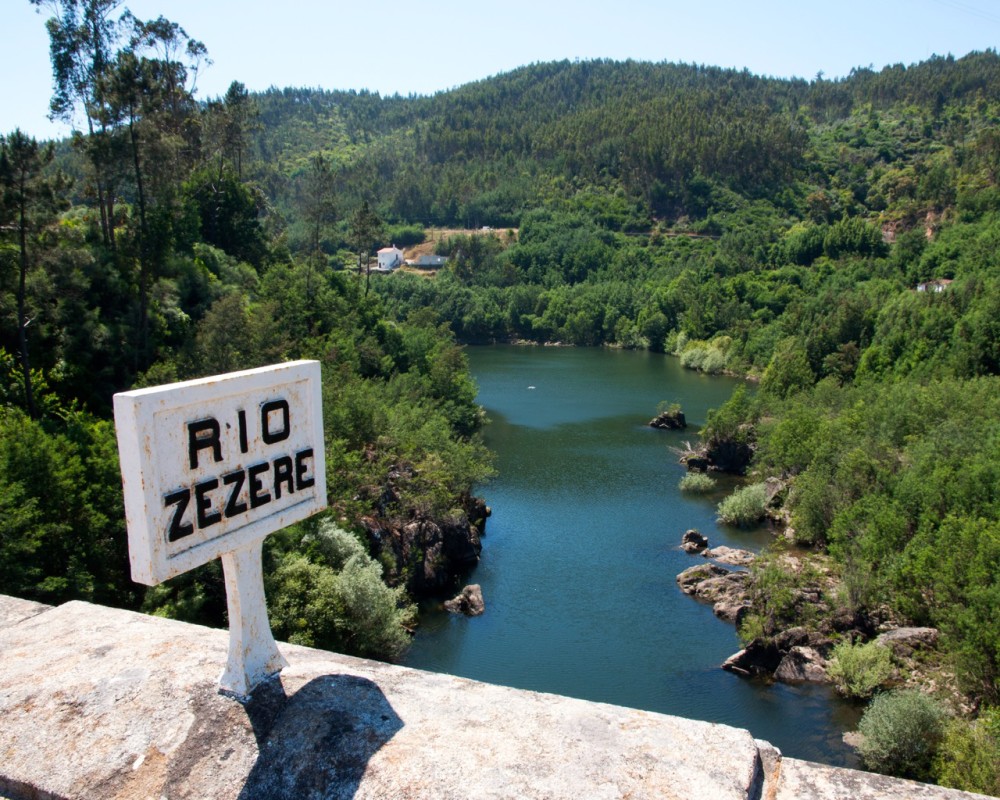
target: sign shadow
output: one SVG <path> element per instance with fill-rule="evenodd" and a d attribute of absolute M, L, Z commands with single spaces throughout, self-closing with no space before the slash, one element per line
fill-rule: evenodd
<path fill-rule="evenodd" d="M 244 706 L 258 743 L 258 757 L 239 796 L 240 800 L 277 800 L 281 798 L 353 798 L 371 758 L 404 724 L 392 708 L 379 686 L 368 679 L 351 675 L 328 675 L 315 678 L 288 697 L 280 680 L 271 679 L 258 686 Z"/>

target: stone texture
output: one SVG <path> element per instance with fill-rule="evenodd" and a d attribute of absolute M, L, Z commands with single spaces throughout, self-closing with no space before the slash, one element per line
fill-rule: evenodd
<path fill-rule="evenodd" d="M 450 600 L 444 602 L 445 609 L 453 613 L 461 613 L 467 616 L 479 616 L 485 612 L 485 604 L 480 584 L 466 585 L 458 595 Z"/>
<path fill-rule="evenodd" d="M 708 538 L 695 529 L 689 529 L 683 534 L 681 547 L 685 552 L 692 553 L 696 553 L 703 550 L 708 547 Z"/>
<path fill-rule="evenodd" d="M 561 697 L 506 688 L 288 645 L 279 646 L 291 665 L 256 691 L 246 707 L 217 692 L 217 681 L 227 653 L 228 633 L 74 601 L 0 630 L 0 719 L 0 796 L 71 798 L 303 798 L 434 798 L 737 798 L 760 797 L 761 763 L 757 745 L 748 732 L 726 726 Z"/>
<path fill-rule="evenodd" d="M 673 411 L 665 411 L 659 414 L 649 422 L 649 426 L 655 428 L 673 430 L 683 429 L 687 427 L 685 416 L 683 412 L 679 410 Z"/>
<path fill-rule="evenodd" d="M 677 575 L 676 580 L 682 592 L 689 595 L 696 594 L 699 584 L 711 578 L 724 576 L 730 574 L 730 571 L 713 563 L 706 563 L 687 568 Z"/>
<path fill-rule="evenodd" d="M 903 780 L 866 772 L 833 767 L 784 757 L 780 765 L 780 774 L 775 800 L 889 800 L 970 800 L 984 796 L 911 781 Z"/>
<path fill-rule="evenodd" d="M 822 683 L 827 680 L 826 668 L 827 663 L 820 653 L 811 647 L 803 646 L 793 646 L 783 657 L 776 670 L 774 675 L 777 680 L 787 683 L 812 682 Z"/>
<path fill-rule="evenodd" d="M 772 644 L 765 644 L 755 639 L 744 648 L 726 659 L 721 666 L 724 670 L 730 671 L 745 677 L 755 677 L 768 676 L 776 670 L 781 660 L 781 655 Z"/>
<path fill-rule="evenodd" d="M 926 649 L 932 649 L 936 646 L 939 635 L 938 629 L 927 627 L 905 627 L 891 630 L 879 635 L 876 641 L 882 645 L 890 647 L 897 657 L 904 658 L 912 656 L 915 650 Z"/>
<path fill-rule="evenodd" d="M 0 594 L 0 629 L 17 624 L 36 615 L 51 609 L 51 606 L 36 602 L 12 597 Z"/>
<path fill-rule="evenodd" d="M 747 566 L 753 563 L 756 558 L 755 554 L 747 550 L 720 545 L 720 546 L 705 550 L 701 554 L 702 556 L 719 562 L 725 564 L 736 566 Z"/>
<path fill-rule="evenodd" d="M 218 693 L 217 683 L 227 652 L 227 632 L 76 602 L 53 609 L 0 597 L 0 620 L 17 620 L 0 626 L 0 797 L 11 800 L 144 799 L 149 798 L 235 800 L 357 798 L 361 800 L 464 800 L 468 798 L 664 799 L 817 800 L 959 800 L 977 795 L 785 758 L 773 747 L 731 727 L 585 701 L 512 689 L 289 645 L 279 645 L 291 666 L 256 690 L 246 706 Z"/>

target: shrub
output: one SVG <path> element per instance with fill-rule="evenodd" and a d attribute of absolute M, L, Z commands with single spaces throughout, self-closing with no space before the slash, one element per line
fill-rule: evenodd
<path fill-rule="evenodd" d="M 664 401 L 659 402 L 656 409 L 657 416 L 658 415 L 666 413 L 671 414 L 676 414 L 682 411 L 682 407 L 680 403 L 676 401 Z"/>
<path fill-rule="evenodd" d="M 748 527 L 759 522 L 765 517 L 766 509 L 766 487 L 764 483 L 757 483 L 738 489 L 718 504 L 718 517 L 721 522 L 742 527 Z"/>
<path fill-rule="evenodd" d="M 892 662 L 890 649 L 873 641 L 866 644 L 853 644 L 848 641 L 843 641 L 834 648 L 831 662 L 828 669 L 828 674 L 842 694 L 849 697 L 868 698 L 887 681 L 892 672 Z"/>
<path fill-rule="evenodd" d="M 977 721 L 953 720 L 946 726 L 943 739 L 934 762 L 934 777 L 940 784 L 965 791 L 1000 796 L 1000 708 L 982 710 Z"/>
<path fill-rule="evenodd" d="M 931 776 L 932 763 L 942 738 L 946 713 L 934 699 L 916 690 L 901 690 L 878 695 L 866 710 L 859 724 L 859 730 L 863 738 L 858 748 L 862 762 L 867 769 L 896 777 L 927 781 Z"/>
<path fill-rule="evenodd" d="M 724 370 L 726 363 L 726 355 L 721 351 L 714 348 L 709 348 L 706 352 L 702 361 L 701 370 L 709 374 L 718 374 Z"/>
<path fill-rule="evenodd" d="M 409 646 L 410 638 L 407 630 L 417 610 L 408 600 L 403 587 L 390 588 L 382 581 L 382 566 L 369 557 L 356 537 L 325 521 L 315 535 L 307 536 L 303 543 L 316 560 L 312 560 L 306 553 L 292 551 L 281 556 L 278 565 L 268 579 L 270 621 L 276 637 L 293 643 L 323 648 L 360 656 L 388 660 L 397 660 Z"/>
<path fill-rule="evenodd" d="M 757 638 L 769 643 L 778 632 L 793 626 L 808 625 L 815 612 L 815 605 L 802 602 L 801 589 L 815 582 L 816 574 L 806 566 L 797 568 L 784 558 L 779 548 L 772 546 L 761 552 L 749 569 L 749 580 L 746 586 L 746 600 L 749 607 L 739 627 L 740 638 L 745 644 Z"/>
<path fill-rule="evenodd" d="M 682 366 L 686 368 L 698 370 L 700 369 L 709 349 L 700 344 L 688 344 L 680 356 Z"/>
<path fill-rule="evenodd" d="M 692 472 L 685 475 L 679 482 L 679 490 L 699 494 L 704 494 L 712 492 L 716 486 L 716 481 L 705 473 Z"/>

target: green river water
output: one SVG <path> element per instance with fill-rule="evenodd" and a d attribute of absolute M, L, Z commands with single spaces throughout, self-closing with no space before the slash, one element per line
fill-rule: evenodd
<path fill-rule="evenodd" d="M 766 530 L 748 532 L 717 525 L 714 510 L 726 487 L 711 498 L 683 495 L 676 487 L 684 472 L 671 448 L 695 440 L 708 410 L 723 403 L 736 385 L 735 379 L 706 376 L 681 368 L 678 359 L 650 353 L 591 348 L 493 346 L 468 349 L 480 399 L 492 421 L 485 432 L 488 445 L 497 453 L 498 477 L 477 490 L 492 508 L 480 564 L 468 580 L 482 585 L 487 611 L 478 618 L 464 618 L 426 607 L 406 665 L 526 689 L 549 692 L 737 726 L 773 743 L 788 756 L 842 765 L 855 765 L 840 736 L 856 725 L 859 711 L 819 685 L 788 686 L 744 680 L 718 666 L 740 646 L 733 626 L 715 618 L 710 608 L 682 594 L 674 581 L 678 572 L 703 560 L 679 550 L 682 533 L 693 526 L 708 536 L 711 544 L 760 550 L 771 536 Z M 680 403 L 689 421 L 688 431 L 657 431 L 647 426 L 661 400 Z"/>

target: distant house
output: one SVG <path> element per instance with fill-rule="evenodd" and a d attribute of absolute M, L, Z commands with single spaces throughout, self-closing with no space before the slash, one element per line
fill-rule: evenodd
<path fill-rule="evenodd" d="M 950 279 L 937 279 L 918 284 L 916 288 L 917 292 L 923 292 L 930 291 L 939 293 L 944 291 L 953 281 Z"/>
<path fill-rule="evenodd" d="M 377 270 L 381 272 L 389 272 L 399 267 L 403 264 L 403 252 L 393 245 L 377 251 L 377 257 L 378 261 Z"/>
<path fill-rule="evenodd" d="M 419 256 L 416 260 L 411 262 L 415 266 L 419 268 L 433 268 L 442 267 L 448 259 L 444 256 L 433 254 L 424 254 Z"/>

